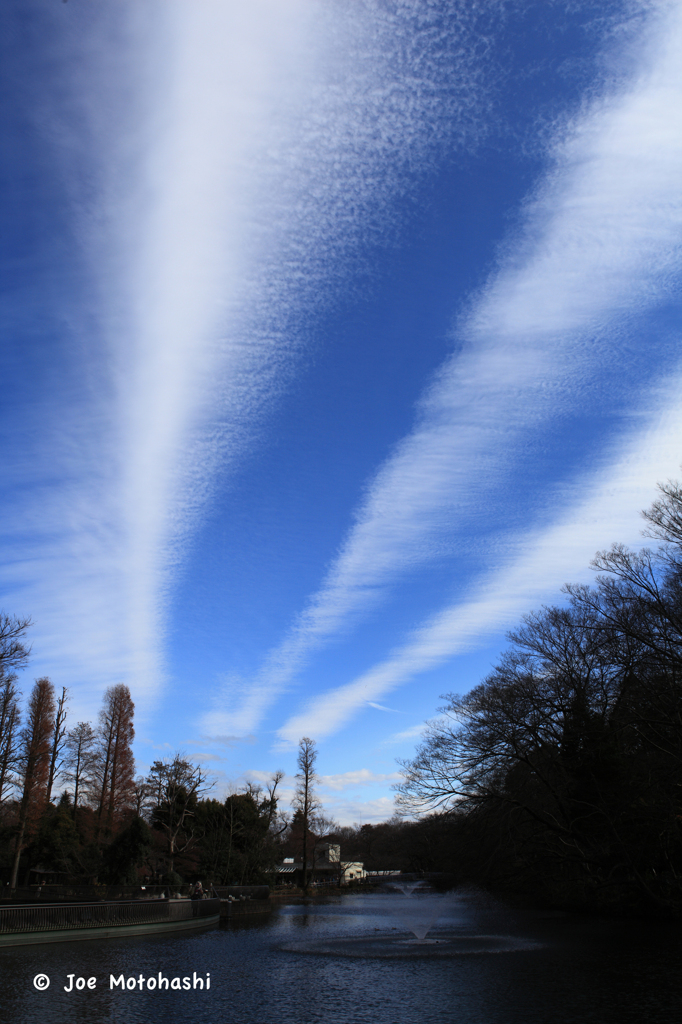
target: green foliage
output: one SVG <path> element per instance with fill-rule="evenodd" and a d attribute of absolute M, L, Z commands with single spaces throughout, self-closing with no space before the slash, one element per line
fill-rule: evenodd
<path fill-rule="evenodd" d="M 10 876 L 13 860 L 13 842 L 15 838 L 16 830 L 14 826 L 0 822 L 0 877 L 4 883 Z"/>
<path fill-rule="evenodd" d="M 79 851 L 79 836 L 73 820 L 73 812 L 71 800 L 68 793 L 64 793 L 56 807 L 49 805 L 41 818 L 37 834 L 29 850 L 29 859 L 33 866 L 40 865 L 50 872 L 58 872 L 66 877 L 80 874 Z"/>
<path fill-rule="evenodd" d="M 104 852 L 104 873 L 109 884 L 135 883 L 138 879 L 137 868 L 143 865 L 152 844 L 152 839 L 149 827 L 144 820 L 136 816 L 131 819 L 128 825 L 119 832 Z"/>
<path fill-rule="evenodd" d="M 195 821 L 196 804 L 200 796 L 206 789 L 211 787 L 200 766 L 194 765 L 178 751 L 171 760 L 154 762 L 146 781 L 147 792 L 156 796 L 156 805 L 153 812 L 152 823 L 155 830 L 164 834 L 166 847 L 166 861 L 168 872 L 174 872 L 176 856 L 190 851 L 196 844 L 200 834 Z"/>
<path fill-rule="evenodd" d="M 196 870 L 199 876 L 212 880 L 216 884 L 260 884 L 265 882 L 279 859 L 279 847 L 270 830 L 272 808 L 270 799 L 259 801 L 251 792 L 230 795 L 223 803 L 214 799 L 199 801 L 195 814 L 196 825 L 201 831 L 199 854 Z"/>

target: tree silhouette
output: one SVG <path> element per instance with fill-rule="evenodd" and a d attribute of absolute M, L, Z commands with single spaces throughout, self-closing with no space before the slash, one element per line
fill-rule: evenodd
<path fill-rule="evenodd" d="M 11 889 L 16 887 L 20 860 L 28 823 L 35 815 L 38 809 L 42 810 L 44 806 L 45 785 L 48 778 L 52 732 L 55 714 L 54 687 L 46 676 L 36 681 L 29 701 L 26 724 L 21 733 L 18 755 L 18 772 L 22 793 L 19 809 L 14 860 L 10 883 Z"/>
<path fill-rule="evenodd" d="M 296 775 L 298 782 L 293 805 L 300 818 L 301 832 L 302 886 L 306 890 L 308 882 L 308 847 L 309 835 L 313 830 L 315 816 L 321 808 L 315 793 L 314 787 L 317 780 L 315 769 L 317 758 L 316 742 L 308 737 L 303 737 L 299 742 L 297 761 L 298 771 Z"/>
<path fill-rule="evenodd" d="M 108 688 L 105 693 L 104 704 L 99 716 L 94 767 L 94 776 L 97 789 L 97 811 L 98 833 L 104 827 L 110 834 L 117 812 L 132 805 L 134 788 L 134 759 L 131 746 L 134 735 L 133 719 L 134 705 L 128 687 L 122 683 Z"/>

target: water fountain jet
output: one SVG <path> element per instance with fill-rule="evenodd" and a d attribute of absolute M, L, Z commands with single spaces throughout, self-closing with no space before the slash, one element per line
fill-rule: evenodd
<path fill-rule="evenodd" d="M 314 941 L 294 942 L 282 947 L 291 952 L 315 955 L 369 958 L 410 958 L 450 957 L 472 954 L 491 954 L 539 948 L 537 943 L 518 936 L 478 934 L 468 914 L 466 900 L 453 894 L 445 896 L 425 891 L 424 883 L 396 883 L 393 887 L 402 891 L 402 898 L 396 902 L 378 894 L 360 899 L 349 907 L 348 920 L 352 922 L 355 910 L 371 907 L 376 923 L 388 915 L 399 919 L 404 929 L 412 933 L 414 938 L 386 933 L 386 924 L 381 928 L 374 927 L 371 934 L 355 934 L 320 936 Z M 448 930 L 440 929 L 435 937 L 427 937 L 438 920 L 446 914 L 456 920 L 448 922 Z"/>
<path fill-rule="evenodd" d="M 427 939 L 428 933 L 452 902 L 441 898 L 415 898 L 414 893 L 419 889 L 423 890 L 423 881 L 409 883 L 392 883 L 391 887 L 402 892 L 409 904 L 404 901 L 394 907 L 390 908 L 390 912 L 402 922 L 404 926 L 415 935 L 415 940 L 406 940 L 413 943 L 426 944 L 439 943 L 437 939 Z"/>

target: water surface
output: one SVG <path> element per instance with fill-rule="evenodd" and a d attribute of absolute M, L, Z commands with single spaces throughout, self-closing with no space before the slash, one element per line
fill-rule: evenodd
<path fill-rule="evenodd" d="M 679 925 L 582 919 L 569 915 L 513 910 L 480 895 L 459 895 L 442 904 L 444 912 L 427 937 L 458 939 L 456 955 L 413 955 L 398 895 L 368 894 L 278 906 L 269 917 L 186 935 L 69 943 L 0 950 L 0 1020 L 21 1024 L 215 1024 L 303 1024 L 316 1021 L 334 1024 L 581 1024 L 678 1024 L 682 1002 L 682 944 Z M 211 978 L 211 990 L 148 991 L 145 980 L 160 973 L 167 978 Z M 69 975 L 97 978 L 96 989 L 64 992 Z M 145 979 L 143 990 L 110 989 L 110 976 Z M 37 992 L 32 980 L 39 971 L 51 977 L 50 988 Z M 373 955 L 375 939 L 381 949 L 391 949 L 391 956 Z"/>

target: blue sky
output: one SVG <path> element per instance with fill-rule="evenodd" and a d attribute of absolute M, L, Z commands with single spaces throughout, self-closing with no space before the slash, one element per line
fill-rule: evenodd
<path fill-rule="evenodd" d="M 300 736 L 317 739 L 324 806 L 343 823 L 390 817 L 396 756 L 409 757 L 444 691 L 464 692 L 486 675 L 522 613 L 560 599 L 563 582 L 589 580 L 591 555 L 614 541 L 642 544 L 640 511 L 682 463 L 682 353 L 680 343 L 680 245 L 682 241 L 682 3 L 501 0 L 194 0 L 11 0 L 2 12 L 3 292 L 0 603 L 7 611 L 33 616 L 33 661 L 22 682 L 44 673 L 72 693 L 72 720 L 95 717 L 105 686 L 124 681 L 136 700 L 138 768 L 179 748 L 214 772 L 218 793 L 283 768 L 288 793 Z"/>

